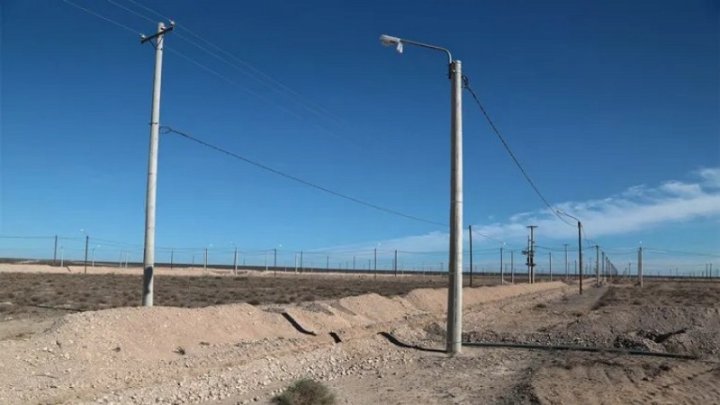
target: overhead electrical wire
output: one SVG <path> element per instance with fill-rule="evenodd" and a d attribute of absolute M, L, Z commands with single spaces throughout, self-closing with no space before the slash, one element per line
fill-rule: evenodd
<path fill-rule="evenodd" d="M 493 131 L 501 142 L 507 152 L 526 180 L 538 196 L 552 213 L 563 222 L 569 225 L 574 226 L 558 214 L 557 209 L 552 206 L 533 181 L 510 147 L 482 104 L 475 92 L 470 85 L 470 81 L 467 76 L 463 76 L 463 87 L 468 90 L 474 100 Z"/>
<path fill-rule="evenodd" d="M 353 197 L 346 194 L 335 191 L 328 188 L 287 173 L 278 170 L 218 146 L 211 144 L 184 132 L 176 130 L 168 126 L 162 126 L 160 130 L 164 133 L 173 133 L 183 137 L 201 145 L 250 164 L 264 170 L 304 185 L 347 200 L 383 212 L 419 222 L 445 227 L 449 226 L 447 224 L 435 221 L 424 219 L 413 215 L 407 214 Z"/>
<path fill-rule="evenodd" d="M 79 5 L 71 1 L 67 0 L 62 0 L 67 4 L 78 9 L 96 17 L 112 24 L 118 27 L 126 30 L 136 35 L 141 35 L 139 31 L 132 28 L 126 25 L 109 18 L 97 12 L 87 8 Z"/>
<path fill-rule="evenodd" d="M 343 121 L 329 111 L 253 65 L 245 60 L 228 51 L 200 35 L 183 24 L 177 24 L 174 36 L 218 60 L 232 67 L 256 82 L 277 94 L 288 98 L 308 112 L 319 118 L 326 120 L 334 125 L 342 125 Z M 138 12 L 120 4 L 113 0 L 105 0 L 112 4 L 147 21 L 154 22 L 154 20 L 146 15 Z M 318 128 L 332 136 L 343 139 L 355 144 L 359 144 L 357 140 L 339 135 L 332 129 L 313 122 Z M 158 12 L 133 0 L 126 0 L 129 2 L 148 11 L 161 18 L 172 21 L 169 17 Z M 273 106 L 279 107 L 279 104 L 260 97 L 264 101 Z M 176 31 L 183 31 L 195 39 L 190 38 Z M 292 114 L 297 118 L 304 119 L 302 115 Z"/>

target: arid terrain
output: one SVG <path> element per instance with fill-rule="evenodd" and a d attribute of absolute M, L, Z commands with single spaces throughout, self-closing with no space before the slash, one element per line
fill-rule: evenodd
<path fill-rule="evenodd" d="M 462 354 L 451 358 L 443 354 L 447 280 L 443 277 L 306 274 L 279 274 L 251 272 L 242 275 L 159 272 L 156 282 L 156 308 L 138 308 L 140 273 L 114 274 L 112 269 L 92 269 L 88 275 L 52 268 L 5 265 L 0 274 L 0 403 L 201 403 L 214 404 L 269 403 L 273 396 L 299 378 L 308 377 L 322 381 L 332 389 L 340 403 L 354 404 L 537 403 L 720 403 L 720 391 L 715 383 L 720 375 L 720 283 L 709 281 L 647 281 L 642 289 L 630 283 L 596 285 L 588 279 L 584 295 L 577 295 L 577 285 L 558 282 L 477 287 L 464 288 L 464 345 Z"/>

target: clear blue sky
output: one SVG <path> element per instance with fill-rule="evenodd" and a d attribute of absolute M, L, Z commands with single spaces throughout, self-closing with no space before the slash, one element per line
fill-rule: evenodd
<path fill-rule="evenodd" d="M 450 47 L 518 157 L 550 202 L 588 218 L 587 236 L 609 248 L 634 247 L 640 242 L 655 247 L 718 253 L 720 241 L 719 5 L 714 1 L 508 1 L 344 2 L 330 1 L 202 2 L 185 0 L 142 2 L 178 22 L 178 31 L 167 36 L 163 83 L 161 123 L 327 187 L 387 207 L 440 222 L 448 221 L 449 173 L 449 86 L 444 55 L 409 47 L 400 55 L 378 43 L 381 32 Z M 140 45 L 137 36 L 58 0 L 3 0 L 1 4 L 1 235 L 81 235 L 80 228 L 95 237 L 142 244 L 153 55 L 151 45 Z M 345 246 L 399 245 L 408 250 L 444 250 L 444 228 L 392 216 L 309 189 L 171 135 L 163 135 L 160 148 L 157 236 L 159 246 L 227 247 L 234 243 L 245 249 L 317 249 Z M 539 242 L 552 247 L 573 242 L 571 228 L 550 219 L 465 92 L 465 222 L 518 247 L 524 242 L 517 229 L 528 222 L 540 222 Z M 191 45 L 195 32 L 293 91 L 292 95 L 266 79 L 258 80 Z M 72 0 L 138 32 L 151 33 L 156 25 L 105 1 Z M 113 1 L 156 20 L 156 16 L 126 0 Z M 172 52 L 176 51 L 215 71 L 214 75 Z M 489 249 L 497 242 L 477 240 Z"/>

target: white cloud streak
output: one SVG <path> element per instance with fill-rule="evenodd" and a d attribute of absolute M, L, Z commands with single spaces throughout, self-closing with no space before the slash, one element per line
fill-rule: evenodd
<path fill-rule="evenodd" d="M 643 185 L 632 186 L 620 193 L 606 198 L 579 202 L 562 202 L 555 207 L 581 219 L 588 238 L 597 238 L 650 230 L 655 227 L 666 224 L 682 222 L 700 218 L 708 218 L 717 220 L 720 216 L 720 167 L 700 169 L 693 173 L 694 181 L 690 182 L 671 180 L 654 187 Z M 543 238 L 561 240 L 573 239 L 577 234 L 576 228 L 558 220 L 548 208 L 536 211 L 519 213 L 511 216 L 507 221 L 473 225 L 473 232 L 476 241 L 498 245 L 497 240 L 505 241 L 509 244 L 523 245 L 527 237 L 526 225 L 533 224 L 539 226 L 542 231 Z M 447 232 L 433 232 L 427 234 L 404 237 L 372 243 L 365 243 L 333 248 L 342 250 L 359 249 L 371 250 L 379 246 L 383 249 L 393 249 L 413 251 L 447 251 L 448 237 Z M 495 240 L 488 240 L 480 235 L 490 236 Z"/>

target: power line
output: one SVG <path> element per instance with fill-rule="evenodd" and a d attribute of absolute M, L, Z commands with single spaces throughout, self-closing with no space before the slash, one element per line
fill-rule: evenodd
<path fill-rule="evenodd" d="M 468 90 L 493 131 L 497 136 L 512 159 L 523 175 L 524 177 L 536 193 L 551 212 L 559 219 L 563 222 L 571 226 L 575 226 L 568 222 L 557 213 L 555 208 L 551 205 L 535 184 L 511 149 L 501 133 L 492 120 L 476 94 L 470 86 L 470 82 L 468 76 L 463 76 L 463 80 L 464 88 Z"/>
<path fill-rule="evenodd" d="M 287 173 L 283 172 L 237 154 L 194 137 L 192 135 L 179 131 L 167 126 L 162 126 L 163 133 L 174 133 L 206 147 L 240 160 L 264 170 L 307 186 L 350 201 L 368 207 L 390 214 L 425 223 L 446 227 L 449 226 L 446 224 L 421 218 L 416 216 L 403 213 L 399 211 L 383 207 L 327 188 Z"/>
<path fill-rule="evenodd" d="M 328 119 L 336 124 L 342 124 L 342 120 L 320 105 L 310 100 L 306 97 L 266 73 L 249 62 L 239 57 L 200 35 L 186 26 L 184 23 L 176 26 L 197 40 L 191 39 L 181 34 L 176 32 L 175 36 L 180 39 L 185 41 L 211 56 L 223 62 L 239 71 L 258 83 L 267 87 L 278 94 L 285 95 L 300 105 L 306 110 L 320 118 Z M 157 16 L 163 19 L 171 20 L 170 18 L 149 7 L 143 5 L 133 0 L 126 0 L 129 2 L 148 11 Z M 111 3 L 148 21 L 154 21 L 145 15 L 118 4 L 112 0 L 106 0 Z M 326 128 L 320 127 L 332 135 L 336 135 L 333 132 Z"/>
<path fill-rule="evenodd" d="M 126 25 L 111 19 L 97 12 L 84 7 L 72 2 L 68 0 L 62 0 L 67 4 L 98 18 L 115 25 L 132 33 L 136 35 L 141 35 L 140 32 Z"/>

